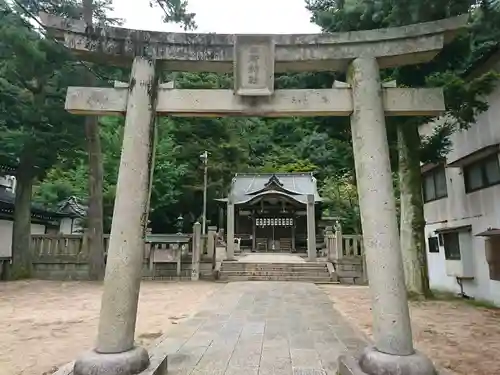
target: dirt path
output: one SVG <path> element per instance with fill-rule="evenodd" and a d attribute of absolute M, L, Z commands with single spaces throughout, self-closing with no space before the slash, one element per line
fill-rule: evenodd
<path fill-rule="evenodd" d="M 455 375 L 500 375 L 500 311 L 472 306 L 462 301 L 456 300 L 450 301 L 436 301 L 414 302 L 410 303 L 413 333 L 417 348 L 429 356 L 440 367 Z M 338 310 L 355 326 L 371 337 L 372 331 L 372 321 L 368 287 L 321 286 L 328 294 Z"/>
<path fill-rule="evenodd" d="M 82 352 L 92 347 L 96 334 L 102 289 L 100 284 L 87 282 L 53 282 L 32 280 L 20 282 L 0 283 L 0 375 L 39 375 L 52 372 L 56 366 L 62 365 L 72 360 Z M 141 289 L 136 336 L 136 340 L 146 346 L 169 329 L 172 325 L 194 313 L 202 302 L 216 290 L 220 288 L 221 284 L 198 282 L 173 283 L 155 282 L 142 282 Z"/>

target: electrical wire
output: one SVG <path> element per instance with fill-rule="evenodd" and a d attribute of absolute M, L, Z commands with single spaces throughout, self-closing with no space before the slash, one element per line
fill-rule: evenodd
<path fill-rule="evenodd" d="M 27 16 L 35 22 L 44 30 L 43 33 L 40 29 L 41 34 L 45 36 L 46 38 L 51 40 L 55 43 L 69 50 L 65 45 L 56 39 L 48 35 L 48 31 L 46 26 L 42 24 L 34 14 L 22 4 L 17 0 L 12 0 L 25 14 Z M 77 58 L 72 54 L 71 55 L 74 60 L 78 62 L 83 66 L 97 78 L 101 80 L 106 81 L 113 84 L 114 80 L 108 77 L 106 77 L 95 71 L 85 62 Z"/>

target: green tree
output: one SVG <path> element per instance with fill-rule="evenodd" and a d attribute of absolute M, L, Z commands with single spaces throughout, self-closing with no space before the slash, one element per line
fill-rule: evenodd
<path fill-rule="evenodd" d="M 18 165 L 12 248 L 13 254 L 12 277 L 24 277 L 29 276 L 31 268 L 30 238 L 31 206 L 32 186 L 36 178 L 42 178 L 62 153 L 69 155 L 82 144 L 81 122 L 72 118 L 64 111 L 65 89 L 69 84 L 77 84 L 78 68 L 67 62 L 68 56 L 65 50 L 40 36 L 32 27 L 30 23 L 2 0 L 0 7 L 0 109 L 1 156 L 5 160 Z"/>
<path fill-rule="evenodd" d="M 89 245 L 89 276 L 90 280 L 99 280 L 104 278 L 105 267 L 104 262 L 104 255 L 103 220 L 103 168 L 101 144 L 101 140 L 99 134 L 98 116 L 86 116 L 85 121 L 85 130 L 89 163 L 88 183 L 89 193 L 87 216 L 87 230 Z M 83 18 L 88 26 L 93 26 L 93 0 L 83 0 L 82 6 L 83 10 Z M 95 85 L 96 78 L 92 72 L 86 72 L 85 85 L 91 87 Z"/>
<path fill-rule="evenodd" d="M 361 233 L 361 228 L 357 189 L 354 183 L 354 176 L 346 172 L 345 176 L 327 177 L 323 187 L 321 190 L 321 194 L 326 203 L 326 207 L 329 216 L 335 216 L 340 218 L 345 233 Z"/>
<path fill-rule="evenodd" d="M 488 48 L 498 35 L 499 25 L 490 20 L 499 19 L 486 1 L 449 0 L 436 1 L 382 0 L 371 1 L 361 0 L 307 0 L 308 7 L 313 13 L 312 19 L 326 31 L 345 31 L 373 29 L 435 20 L 471 12 L 474 17 L 471 30 L 446 47 L 440 55 L 430 63 L 389 70 L 383 73 L 386 79 L 395 79 L 399 84 L 413 87 L 435 85 L 438 81 L 444 88 L 449 115 L 462 127 L 474 122 L 476 114 L 488 107 L 480 98 L 491 90 L 494 77 L 490 74 L 479 78 L 470 83 L 466 83 L 460 78 L 471 64 Z M 389 121 L 389 127 L 397 130 L 388 132 L 393 135 L 397 134 L 398 144 L 401 205 L 401 229 L 402 251 L 405 268 L 406 287 L 409 291 L 419 294 L 429 295 L 430 291 L 428 279 L 425 247 L 423 206 L 421 186 L 420 163 L 422 152 L 418 126 L 429 119 L 415 118 L 399 119 Z M 446 139 L 426 141 L 427 146 L 447 145 Z M 425 154 L 429 156 L 444 153 L 439 149 L 426 149 Z M 450 129 L 436 132 L 436 136 L 445 136 L 450 134 Z"/>
<path fill-rule="evenodd" d="M 152 7 L 156 6 L 162 9 L 164 13 L 163 21 L 166 23 L 177 23 L 182 25 L 185 30 L 193 30 L 197 28 L 195 21 L 195 14 L 190 12 L 187 10 L 188 2 L 187 0 L 150 0 L 149 4 Z"/>
<path fill-rule="evenodd" d="M 150 219 L 155 229 L 164 232 L 176 217 L 168 217 L 171 206 L 176 204 L 181 194 L 181 180 L 187 169 L 185 165 L 174 158 L 178 148 L 174 143 L 167 123 L 160 121 L 158 129 L 158 140 L 156 146 L 156 156 L 152 190 Z M 88 203 L 90 193 L 86 183 L 89 171 L 88 162 L 85 151 L 80 151 L 69 160 L 61 157 L 58 162 L 48 173 L 45 179 L 35 186 L 35 200 L 49 208 L 55 208 L 58 203 L 70 196 L 76 196 Z M 100 136 L 102 140 L 104 177 L 103 190 L 104 230 L 109 233 L 113 211 L 123 135 L 123 119 L 118 117 L 101 117 L 99 123 Z"/>

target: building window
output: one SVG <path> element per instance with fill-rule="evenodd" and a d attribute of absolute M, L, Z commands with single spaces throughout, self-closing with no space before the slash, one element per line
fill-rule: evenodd
<path fill-rule="evenodd" d="M 496 154 L 464 167 L 464 179 L 466 192 L 469 193 L 495 185 L 500 184 L 500 168 L 498 155 Z"/>
<path fill-rule="evenodd" d="M 423 175 L 423 184 L 424 202 L 428 202 L 439 199 L 447 197 L 446 175 L 444 166 L 440 166 L 428 172 Z"/>
<path fill-rule="evenodd" d="M 430 237 L 428 238 L 428 242 L 429 252 L 432 253 L 439 253 L 439 244 L 438 237 Z"/>
<path fill-rule="evenodd" d="M 444 245 L 445 255 L 445 260 L 461 260 L 460 246 L 459 235 L 459 231 L 455 232 L 451 232 L 442 234 L 442 241 Z"/>

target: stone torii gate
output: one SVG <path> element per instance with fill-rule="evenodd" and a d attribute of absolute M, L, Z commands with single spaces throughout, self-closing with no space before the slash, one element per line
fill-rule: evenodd
<path fill-rule="evenodd" d="M 234 35 L 167 33 L 87 26 L 83 21 L 61 19 L 43 14 L 42 21 L 55 37 L 59 38 L 81 58 L 90 61 L 106 61 L 112 64 L 132 65 L 130 82 L 110 88 L 92 88 L 72 87 L 68 89 L 66 108 L 72 113 L 101 115 L 126 114 L 125 128 L 96 348 L 77 360 L 74 367 L 74 375 L 136 374 L 148 367 L 149 359 L 145 349 L 133 346 L 142 262 L 142 244 L 147 218 L 153 162 L 155 114 L 178 116 L 350 116 L 363 232 L 373 309 L 374 347 L 368 347 L 358 357 L 344 356 L 339 359 L 340 374 L 430 375 L 435 373 L 432 362 L 414 350 L 407 302 L 385 125 L 385 116 L 439 115 L 445 109 L 442 89 L 405 89 L 381 84 L 379 69 L 426 62 L 432 59 L 466 22 L 465 18 L 446 19 L 441 21 L 380 30 L 316 35 Z M 234 72 L 235 90 L 177 90 L 170 84 L 158 83 L 159 69 L 182 71 Z M 274 90 L 274 73 L 300 71 L 348 71 L 348 83 L 336 83 L 332 89 L 316 90 Z"/>

